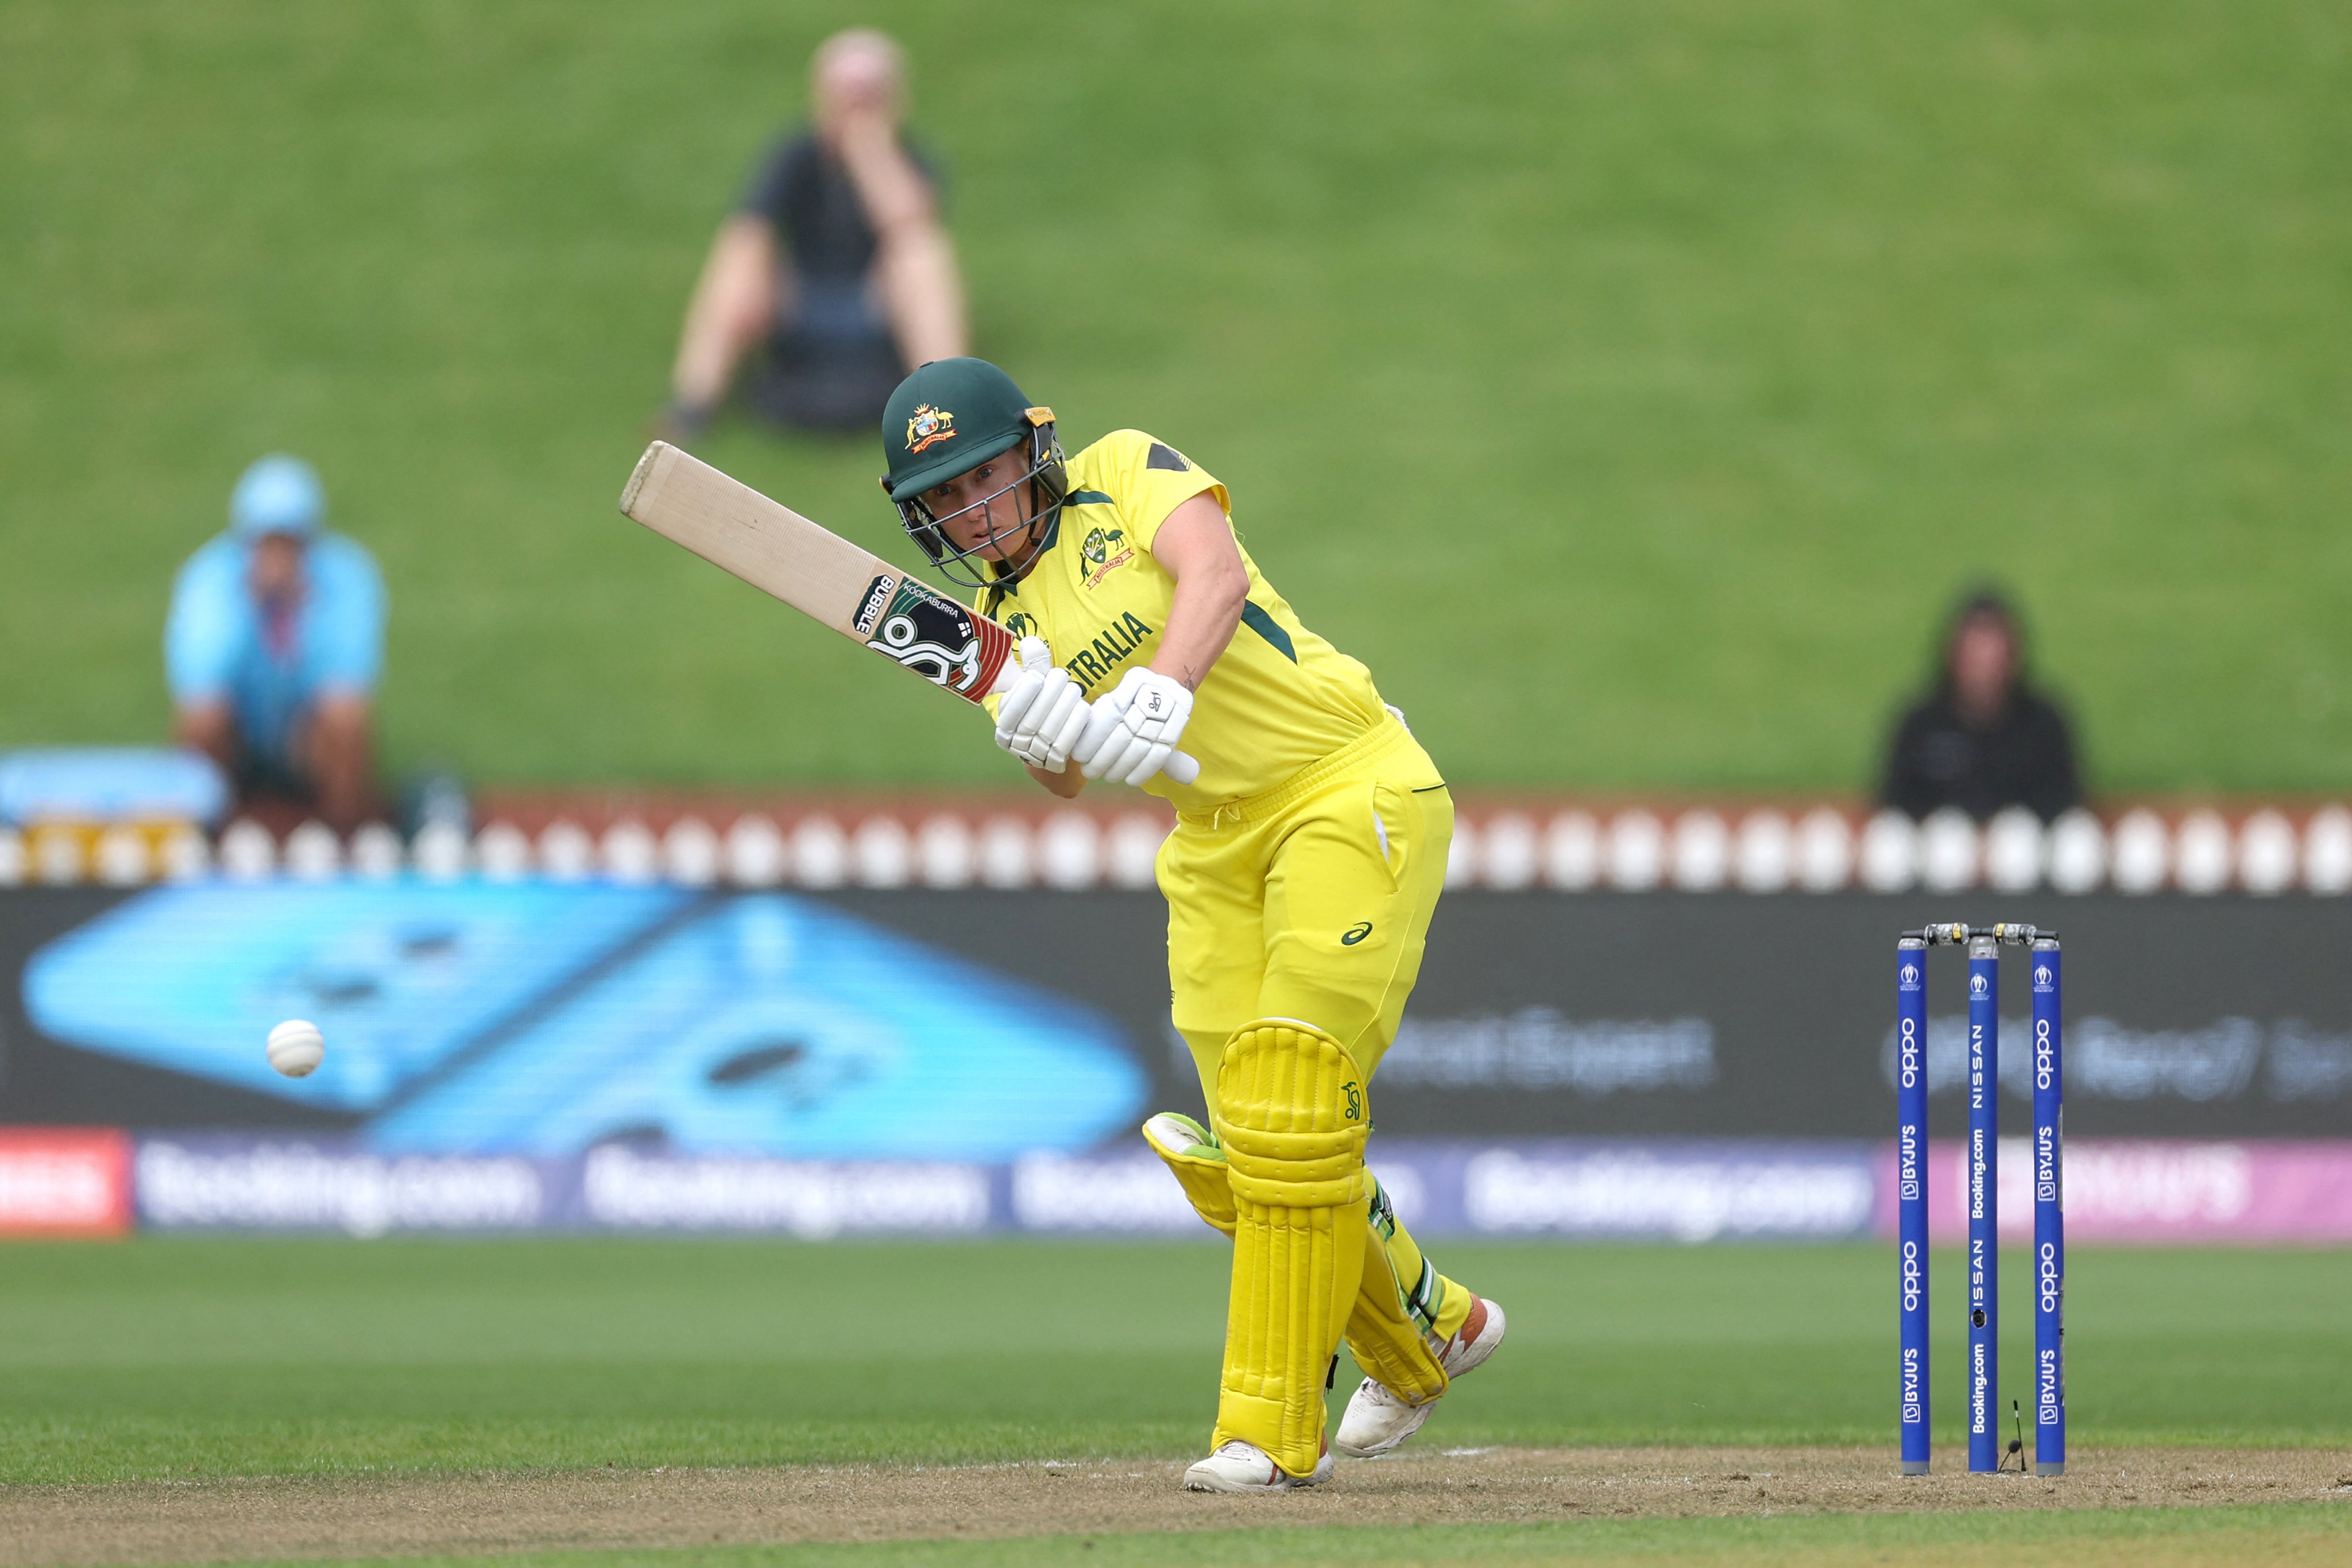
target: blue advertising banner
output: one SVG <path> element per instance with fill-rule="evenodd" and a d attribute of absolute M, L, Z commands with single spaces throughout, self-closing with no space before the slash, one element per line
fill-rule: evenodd
<path fill-rule="evenodd" d="M 336 1116 L 361 1146 L 391 1153 L 564 1156 L 609 1144 L 743 1155 L 1004 1161 L 1029 1149 L 1084 1149 L 1133 1125 L 1146 1112 L 1147 1075 L 1124 1028 L 1099 1009 L 797 894 L 700 897 L 656 887 L 336 883 L 167 887 L 137 894 L 37 948 L 22 971 L 22 1015 L 49 1042 Z M 296 1080 L 274 1072 L 257 1043 L 287 1017 L 318 1023 L 330 1045 L 319 1071 Z M 121 1120 L 162 1121 L 133 1103 L 113 1112 Z"/>
<path fill-rule="evenodd" d="M 650 885 L 352 878 L 151 887 L 0 889 L 0 1124 L 299 1133 L 393 1155 L 573 1157 L 610 1145 L 648 1155 L 962 1162 L 1010 1169 L 1034 1155 L 1073 1157 L 1122 1149 L 1150 1111 L 1202 1109 L 1192 1059 L 1169 1029 L 1163 904 L 1151 892 L 990 889 L 737 893 Z M 2065 1114 L 2070 1137 L 2199 1140 L 2352 1138 L 2351 898 L 1626 894 L 1456 890 L 1440 904 L 1417 990 L 1370 1087 L 1377 1139 L 1465 1144 L 1622 1139 L 1866 1140 L 1893 1136 L 1898 1041 L 1888 965 L 1896 931 L 1940 917 L 2063 922 L 2066 933 Z M 1958 954 L 1928 956 L 1922 1023 L 1929 1136 L 1955 1138 L 1965 1129 L 1966 975 Z M 262 1049 L 270 1026 L 290 1017 L 322 1026 L 325 1064 L 301 1081 L 273 1073 Z M 2003 1051 L 2003 1126 L 2030 1125 L 2031 1052 Z M 2003 1040 L 2031 1039 L 2023 990 L 2010 989 Z"/>
<path fill-rule="evenodd" d="M 400 1155 L 335 1140 L 153 1134 L 138 1139 L 132 1171 L 139 1224 L 152 1229 L 340 1231 L 352 1235 L 547 1229 L 747 1232 L 819 1239 L 849 1235 L 1151 1234 L 1213 1239 L 1160 1161 L 1142 1151 L 1073 1155 L 1037 1152 L 1006 1165 L 935 1161 L 824 1161 L 652 1153 L 614 1143 L 572 1156 Z M 1878 1153 L 1867 1143 L 1600 1140 L 1498 1145 L 1395 1143 L 1376 1146 L 1371 1166 L 1398 1209 L 1425 1233 L 1581 1239 L 1835 1240 L 1871 1235 L 1880 1209 Z"/>
<path fill-rule="evenodd" d="M 946 1161 L 831 1161 L 661 1153 L 614 1143 L 572 1156 L 389 1154 L 341 1139 L 197 1134 L 137 1137 L 125 1179 L 141 1228 L 169 1231 L 290 1231 L 351 1234 L 568 1231 L 728 1233 L 814 1240 L 859 1236 L 971 1237 L 992 1233 L 1213 1239 L 1160 1160 L 1136 1148 L 1077 1155 L 1035 1152 L 1005 1165 Z M 1375 1138 L 1370 1164 L 1395 1207 L 1422 1236 L 1676 1242 L 1829 1242 L 1893 1236 L 1899 1175 L 1891 1140 L 1590 1139 L 1460 1143 Z M 2352 1141 L 2077 1140 L 2063 1157 L 2070 1239 L 2093 1244 L 2342 1244 L 2352 1241 Z M 1927 1156 L 1934 1237 L 1956 1244 L 1965 1230 L 1966 1149 L 1938 1141 Z M 2033 1224 L 2025 1143 L 2017 1139 L 2001 1148 L 2003 1241 L 2023 1245 Z M 88 1180 L 89 1200 L 48 1218 L 89 1229 L 113 1225 L 107 1183 Z M 16 1159 L 58 1158 L 58 1149 L 15 1148 Z M 0 1191 L 34 1191 L 30 1170 Z M 13 1153 L 0 1137 L 0 1168 Z"/>

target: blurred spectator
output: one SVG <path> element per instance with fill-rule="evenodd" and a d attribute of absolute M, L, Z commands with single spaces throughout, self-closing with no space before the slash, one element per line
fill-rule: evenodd
<path fill-rule="evenodd" d="M 1918 819 L 1944 807 L 1957 807 L 1981 821 L 2007 807 L 2023 805 L 2048 821 L 2082 801 L 2070 727 L 2058 708 L 2026 685 L 2022 635 L 2015 611 L 2000 592 L 1984 589 L 1963 601 L 1943 642 L 1932 692 L 1905 715 L 1895 732 L 1881 792 L 1882 802 Z"/>
<path fill-rule="evenodd" d="M 951 244 L 939 218 L 931 162 L 902 136 L 903 61 L 898 44 L 878 31 L 856 27 L 835 35 L 821 45 L 812 60 L 813 127 L 788 135 L 772 150 L 735 213 L 721 224 L 689 305 L 673 374 L 668 431 L 680 438 L 698 432 L 724 399 L 744 358 L 758 353 L 748 398 L 756 411 L 785 423 L 863 430 L 877 420 L 889 393 L 913 365 L 967 353 L 963 294 Z"/>
<path fill-rule="evenodd" d="M 199 548 L 177 575 L 165 635 L 166 663 L 178 743 L 209 754 L 232 779 L 239 802 L 278 798 L 305 808 L 341 831 L 373 815 L 371 759 L 372 696 L 381 673 L 385 594 L 375 563 L 362 545 L 321 528 L 326 506 L 319 478 L 308 464 L 289 455 L 270 455 L 251 464 L 232 493 L 229 530 Z"/>

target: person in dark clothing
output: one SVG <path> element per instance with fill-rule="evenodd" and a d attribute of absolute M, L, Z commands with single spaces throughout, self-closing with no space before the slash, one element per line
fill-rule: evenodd
<path fill-rule="evenodd" d="M 812 62 L 812 125 L 785 138 L 768 154 L 738 209 L 721 225 L 688 309 L 663 432 L 676 441 L 697 434 L 724 400 L 745 360 L 757 356 L 746 397 L 755 410 L 783 423 L 846 429 L 870 426 L 897 383 L 913 365 L 967 353 L 963 293 L 951 244 L 937 214 L 935 172 L 900 133 L 904 74 L 898 47 L 882 33 L 859 27 L 835 36 L 819 47 Z"/>
<path fill-rule="evenodd" d="M 2081 803 L 2082 792 L 2069 726 L 2058 708 L 2025 683 L 2022 635 L 2015 612 L 2001 594 L 1987 589 L 1967 598 L 1957 611 L 1942 649 L 1934 690 L 1905 714 L 1895 732 L 1880 793 L 1882 803 L 1917 818 L 1954 806 L 1981 821 L 2008 807 L 2025 806 L 2047 821 Z"/>

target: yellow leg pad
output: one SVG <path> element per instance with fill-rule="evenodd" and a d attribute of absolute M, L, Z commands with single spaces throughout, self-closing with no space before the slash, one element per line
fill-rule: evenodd
<path fill-rule="evenodd" d="M 1146 1142 L 1171 1170 L 1189 1201 L 1204 1222 L 1229 1237 L 1234 1235 L 1236 1219 L 1224 1151 L 1217 1145 L 1209 1133 L 1192 1119 L 1174 1113 L 1163 1113 L 1147 1121 L 1140 1131 Z M 1162 1135 L 1171 1131 L 1190 1135 L 1191 1141 Z M 1167 1129 L 1154 1124 L 1173 1124 Z"/>
<path fill-rule="evenodd" d="M 1441 1346 L 1459 1331 L 1477 1299 L 1472 1291 L 1439 1272 L 1385 1200 L 1385 1195 L 1375 1190 L 1372 1212 L 1374 1230 L 1387 1253 L 1392 1271 L 1402 1289 L 1408 1316 L 1425 1332 L 1433 1344 Z"/>
<path fill-rule="evenodd" d="M 1346 1327 L 1345 1341 L 1356 1364 L 1367 1375 L 1412 1405 L 1421 1405 L 1445 1393 L 1449 1381 L 1427 1334 L 1408 1308 L 1405 1285 L 1399 1283 L 1393 1238 L 1400 1232 L 1385 1196 L 1367 1174 L 1372 1192 L 1367 1213 L 1369 1235 L 1360 1289 Z"/>
<path fill-rule="evenodd" d="M 1236 1437 L 1252 1442 L 1292 1475 L 1310 1475 L 1320 1458 L 1325 1429 L 1324 1381 L 1360 1285 L 1370 1231 L 1364 1218 L 1370 1193 L 1362 1155 L 1369 1123 L 1363 1076 L 1347 1051 L 1321 1030 L 1292 1019 L 1262 1019 L 1239 1029 L 1228 1043 L 1219 1070 L 1216 1130 L 1224 1149 L 1236 1223 L 1223 1375 L 1213 1448 Z"/>

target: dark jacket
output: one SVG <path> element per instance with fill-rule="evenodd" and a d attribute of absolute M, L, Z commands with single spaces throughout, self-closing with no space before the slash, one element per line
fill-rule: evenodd
<path fill-rule="evenodd" d="M 764 219 L 785 244 L 793 272 L 804 283 L 864 285 L 878 253 L 878 243 L 848 172 L 812 130 L 802 130 L 782 139 L 765 157 L 737 210 Z M 926 150 L 903 138 L 899 145 L 935 193 L 940 184 L 934 161 Z"/>
<path fill-rule="evenodd" d="M 1880 792 L 1882 802 L 1918 819 L 1947 806 L 1957 807 L 1981 822 L 2006 807 L 2023 805 L 2047 821 L 2082 802 L 2082 791 L 2068 724 L 2054 706 L 2021 685 L 2015 688 L 2002 715 L 1990 729 L 1975 729 L 1963 721 L 1948 691 L 1941 691 L 1907 711 L 1896 729 Z"/>

